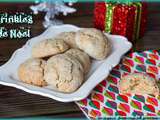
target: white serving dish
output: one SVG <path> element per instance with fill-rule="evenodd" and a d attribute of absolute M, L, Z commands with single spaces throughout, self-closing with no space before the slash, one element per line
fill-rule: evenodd
<path fill-rule="evenodd" d="M 107 38 L 108 37 L 112 44 L 112 51 L 109 56 L 105 59 L 101 61 L 99 61 L 93 60 L 92 66 L 90 71 L 86 77 L 86 80 L 78 90 L 74 92 L 69 94 L 58 92 L 54 90 L 50 89 L 50 87 L 39 87 L 27 84 L 24 83 L 20 81 L 17 75 L 17 70 L 19 65 L 27 59 L 31 57 L 31 50 L 32 46 L 38 42 L 47 39 L 45 38 L 50 38 L 55 36 L 59 33 L 69 31 L 76 31 L 80 29 L 81 28 L 71 25 L 62 25 L 58 26 L 53 26 L 49 28 L 42 34 L 27 41 L 25 45 L 21 48 L 15 51 L 9 61 L 0 67 L 0 84 L 8 86 L 11 86 L 25 91 L 29 93 L 36 94 L 48 97 L 54 99 L 58 101 L 66 102 L 77 101 L 87 97 L 94 87 L 104 79 L 107 77 L 112 68 L 118 64 L 121 58 L 132 46 L 132 44 L 124 37 L 116 35 L 112 35 L 106 34 Z"/>

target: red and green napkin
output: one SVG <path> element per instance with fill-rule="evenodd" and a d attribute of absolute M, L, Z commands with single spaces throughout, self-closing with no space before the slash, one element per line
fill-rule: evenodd
<path fill-rule="evenodd" d="M 115 67 L 113 69 L 110 73 L 110 75 L 98 85 L 95 88 L 88 97 L 82 100 L 77 102 L 77 103 L 80 108 L 85 114 L 87 117 L 92 118 L 117 117 L 116 116 L 130 117 L 141 116 L 159 116 L 160 118 L 160 96 L 154 96 L 148 95 L 144 96 L 140 95 L 125 95 L 119 94 L 118 83 L 121 77 L 122 76 L 131 73 L 135 72 L 146 73 L 152 77 L 158 79 L 156 80 L 160 80 L 160 50 L 147 50 L 149 51 L 139 52 L 135 52 L 123 57 L 121 63 Z"/>

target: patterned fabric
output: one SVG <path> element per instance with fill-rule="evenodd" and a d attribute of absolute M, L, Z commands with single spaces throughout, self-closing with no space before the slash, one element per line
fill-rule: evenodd
<path fill-rule="evenodd" d="M 109 76 L 98 85 L 95 88 L 92 92 L 91 95 L 86 98 L 82 100 L 77 102 L 78 105 L 81 109 L 87 116 L 87 117 L 96 118 L 115 116 L 128 116 L 132 117 L 137 116 L 160 116 L 160 96 L 156 96 L 146 95 L 146 96 L 130 94 L 126 95 L 119 94 L 118 83 L 121 77 L 124 75 L 135 72 L 146 73 L 152 77 L 157 78 L 155 79 L 160 80 L 160 50 L 148 50 L 150 51 L 146 51 L 139 53 L 138 52 L 132 53 L 124 57 L 123 58 L 120 64 L 115 67 L 114 67 Z"/>

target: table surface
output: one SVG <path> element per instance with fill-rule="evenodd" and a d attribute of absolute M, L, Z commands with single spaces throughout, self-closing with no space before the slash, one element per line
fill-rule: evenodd
<path fill-rule="evenodd" d="M 85 117 L 78 107 L 74 102 L 69 103 L 65 103 L 59 102 L 49 98 L 44 97 L 37 95 L 30 94 L 18 89 L 1 85 L 0 86 L 0 117 L 14 117 L 35 116 L 39 116 L 62 117 Z M 136 43 L 136 50 L 139 51 L 150 49 L 159 49 L 160 47 L 160 36 L 159 38 L 160 32 L 160 4 L 154 3 L 149 3 L 148 21 L 147 28 L 145 35 L 145 36 Z M 85 11 L 82 11 L 82 13 L 67 16 L 65 17 L 61 16 L 60 19 L 61 19 L 67 24 L 72 24 L 77 25 L 81 27 L 93 27 L 93 13 L 92 15 L 93 8 L 93 4 L 91 4 L 89 8 L 89 12 L 83 13 Z M 0 40 L 0 63 L 1 65 L 5 63 L 10 57 L 15 50 L 19 48 L 23 45 L 25 44 L 26 40 L 2 40 L 4 39 Z M 33 25 L 31 26 L 32 36 L 36 36 L 40 34 L 44 31 L 44 29 L 42 25 L 43 19 L 43 13 L 38 16 L 35 16 L 35 21 Z M 21 4 L 13 4 L 15 5 L 9 4 L 1 4 L 0 7 L 0 11 L 6 11 L 15 10 L 22 11 L 30 8 L 28 8 L 30 4 L 23 5 Z M 85 5 L 89 3 L 82 3 L 84 4 L 80 6 L 76 6 L 78 10 L 82 7 L 86 10 L 86 6 Z M 12 6 L 13 7 L 8 7 L 8 6 Z"/>

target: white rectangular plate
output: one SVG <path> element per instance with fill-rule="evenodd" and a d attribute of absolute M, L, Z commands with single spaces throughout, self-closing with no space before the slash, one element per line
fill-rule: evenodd
<path fill-rule="evenodd" d="M 80 88 L 76 91 L 72 93 L 68 94 L 59 92 L 54 90 L 49 87 L 39 87 L 27 84 L 20 81 L 17 75 L 17 70 L 20 64 L 26 60 L 27 59 L 31 57 L 31 50 L 32 46 L 38 42 L 46 39 L 47 38 L 52 38 L 56 36 L 58 34 L 62 32 L 76 31 L 80 29 L 81 28 L 71 25 L 62 25 L 58 26 L 53 26 L 49 28 L 42 34 L 27 41 L 25 45 L 21 48 L 15 51 L 9 61 L 0 67 L 0 84 L 17 88 L 33 94 L 36 94 L 48 97 L 59 101 L 66 102 L 77 101 L 87 97 L 94 87 L 104 79 L 107 77 L 112 68 L 118 64 L 121 58 L 132 46 L 133 45 L 129 42 L 128 42 L 126 38 L 121 36 L 105 34 L 108 37 L 112 44 L 112 51 L 109 56 L 105 59 L 101 61 L 99 61 L 93 60 L 90 72 L 88 74 L 85 81 Z"/>

